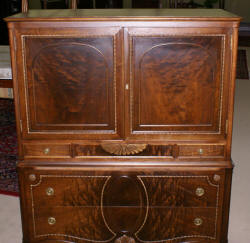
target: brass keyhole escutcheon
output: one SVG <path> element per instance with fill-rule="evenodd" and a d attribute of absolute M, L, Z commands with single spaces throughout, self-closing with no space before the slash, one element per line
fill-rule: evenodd
<path fill-rule="evenodd" d="M 199 187 L 196 189 L 196 195 L 200 197 L 204 195 L 205 194 L 205 190 L 203 188 Z"/>
<path fill-rule="evenodd" d="M 56 223 L 56 219 L 53 217 L 49 217 L 48 220 L 48 224 L 50 225 L 54 225 Z"/>
<path fill-rule="evenodd" d="M 194 219 L 194 223 L 197 227 L 198 226 L 202 225 L 203 221 L 201 218 L 196 218 Z"/>
<path fill-rule="evenodd" d="M 45 147 L 44 152 L 45 155 L 49 154 L 50 150 L 50 148 L 46 148 Z"/>
<path fill-rule="evenodd" d="M 46 189 L 46 194 L 49 196 L 53 196 L 54 194 L 54 189 L 50 187 Z"/>

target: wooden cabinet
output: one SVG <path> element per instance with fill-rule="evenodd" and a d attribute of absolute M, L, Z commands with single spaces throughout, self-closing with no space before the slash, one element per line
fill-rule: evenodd
<path fill-rule="evenodd" d="M 88 10 L 32 11 L 7 18 L 10 34 L 19 146 L 19 174 L 24 243 L 53 242 L 96 242 L 133 243 L 137 242 L 202 243 L 227 243 L 227 233 L 232 169 L 231 148 L 234 86 L 239 18 L 222 10 L 118 10 Z"/>

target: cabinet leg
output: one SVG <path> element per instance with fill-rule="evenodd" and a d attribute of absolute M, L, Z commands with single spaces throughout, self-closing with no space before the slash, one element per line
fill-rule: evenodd
<path fill-rule="evenodd" d="M 225 185 L 227 185 L 224 192 L 224 200 L 222 222 L 222 228 L 221 239 L 221 243 L 228 243 L 228 231 L 229 217 L 230 205 L 231 191 L 232 175 L 233 169 L 231 168 L 227 169 L 226 168 L 225 179 Z"/>

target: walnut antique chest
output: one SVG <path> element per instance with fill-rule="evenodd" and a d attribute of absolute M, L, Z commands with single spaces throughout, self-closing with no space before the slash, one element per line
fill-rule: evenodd
<path fill-rule="evenodd" d="M 92 242 L 213 243 L 227 243 L 227 237 L 232 168 L 231 149 L 234 88 L 239 18 L 222 10 L 123 10 L 34 10 L 7 18 L 10 36 L 19 150 L 19 175 L 24 243 L 73 242 L 77 243 Z"/>

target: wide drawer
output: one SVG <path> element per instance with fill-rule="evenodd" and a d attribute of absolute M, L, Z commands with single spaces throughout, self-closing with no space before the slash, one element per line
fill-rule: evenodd
<path fill-rule="evenodd" d="M 144 242 L 148 241 L 153 242 L 161 242 L 179 239 L 196 238 L 206 239 L 210 242 L 209 240 L 216 239 L 216 231 L 217 213 L 216 208 L 181 208 L 151 207 L 147 208 L 131 207 L 73 207 L 49 207 L 35 208 L 34 213 L 35 236 L 38 238 L 63 239 L 74 240 L 74 242 L 91 241 L 95 242 L 102 241 L 109 242 L 118 237 L 119 228 L 123 228 L 123 232 L 130 232 L 134 234 L 133 239 L 137 242 Z M 138 217 L 142 213 L 144 214 L 144 218 Z"/>
<path fill-rule="evenodd" d="M 51 174 L 45 175 L 39 175 L 39 182 L 31 187 L 31 192 L 35 205 L 66 206 L 100 206 L 102 202 L 104 206 L 144 206 L 147 204 L 150 206 L 181 207 L 215 207 L 218 199 L 219 186 L 214 183 L 214 178 L 209 176 L 201 175 L 146 175 L 142 174 L 140 175 L 131 174 L 107 175 L 55 175 Z"/>
<path fill-rule="evenodd" d="M 24 151 L 24 156 L 27 158 L 37 157 L 42 158 L 70 158 L 71 156 L 71 149 L 70 144 L 59 144 L 61 145 L 53 144 L 25 144 L 23 145 Z"/>

